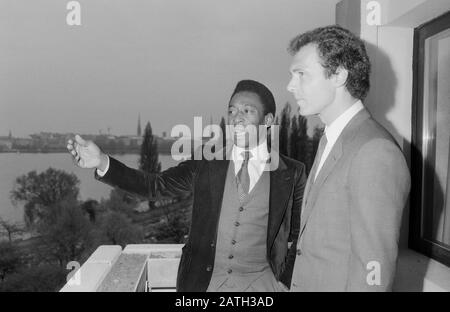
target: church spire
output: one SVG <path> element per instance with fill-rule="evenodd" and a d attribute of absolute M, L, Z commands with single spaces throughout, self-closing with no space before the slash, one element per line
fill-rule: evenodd
<path fill-rule="evenodd" d="M 137 136 L 141 136 L 141 128 L 140 113 L 138 116 L 138 123 L 137 132 Z"/>

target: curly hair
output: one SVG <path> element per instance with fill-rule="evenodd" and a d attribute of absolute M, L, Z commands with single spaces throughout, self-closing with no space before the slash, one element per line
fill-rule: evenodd
<path fill-rule="evenodd" d="M 299 35 L 290 41 L 288 52 L 294 55 L 303 47 L 309 44 L 316 45 L 319 55 L 322 60 L 322 65 L 325 70 L 325 74 L 327 78 L 336 73 L 337 70 L 340 66 L 348 71 L 348 77 L 346 83 L 346 87 L 349 93 L 356 99 L 364 100 L 369 92 L 370 86 L 370 78 L 371 64 L 363 41 L 348 30 L 336 25 L 331 26 L 321 27 Z"/>
<path fill-rule="evenodd" d="M 258 95 L 264 107 L 264 116 L 270 113 L 275 117 L 276 110 L 276 106 L 274 97 L 272 93 L 266 86 L 259 82 L 252 80 L 243 80 L 238 82 L 232 95 L 230 99 L 230 102 L 234 95 L 240 92 L 250 92 Z"/>

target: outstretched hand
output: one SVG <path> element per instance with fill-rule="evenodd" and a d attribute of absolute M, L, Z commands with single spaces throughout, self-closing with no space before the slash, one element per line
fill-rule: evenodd
<path fill-rule="evenodd" d="M 76 135 L 74 140 L 68 140 L 67 148 L 71 154 L 77 166 L 81 168 L 95 168 L 105 171 L 107 162 L 107 157 L 94 142 L 89 140 L 84 140 L 80 135 Z"/>

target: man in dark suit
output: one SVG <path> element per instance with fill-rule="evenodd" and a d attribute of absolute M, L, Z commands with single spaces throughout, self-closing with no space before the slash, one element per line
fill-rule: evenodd
<path fill-rule="evenodd" d="M 229 103 L 228 124 L 234 127 L 232 150 L 223 149 L 221 153 L 226 160 L 188 160 L 161 173 L 149 174 L 127 167 L 113 158 L 106 155 L 91 141 L 85 141 L 79 136 L 69 141 L 68 148 L 79 166 L 85 168 L 96 168 L 96 178 L 104 182 L 141 195 L 153 200 L 161 196 L 173 196 L 193 194 L 193 209 L 189 238 L 183 249 L 177 277 L 177 291 L 282 291 L 290 282 L 295 256 L 299 225 L 299 217 L 304 187 L 306 183 L 305 169 L 303 164 L 278 154 L 274 149 L 269 152 L 265 131 L 248 131 L 253 127 L 271 128 L 275 113 L 275 101 L 269 89 L 256 81 L 245 80 L 238 83 Z M 248 139 L 251 133 L 257 134 L 256 140 Z M 273 157 L 279 161 L 273 163 Z M 293 242 L 289 249 L 289 241 Z"/>
<path fill-rule="evenodd" d="M 292 78 L 287 89 L 295 95 L 301 115 L 318 115 L 326 126 L 305 190 L 297 255 L 292 280 L 291 291 L 384 291 L 391 290 L 395 272 L 398 249 L 399 229 L 410 186 L 409 170 L 402 152 L 390 134 L 372 118 L 362 103 L 369 90 L 370 62 L 363 42 L 349 31 L 336 25 L 312 30 L 293 39 L 289 49 L 294 57 L 291 67 Z"/>

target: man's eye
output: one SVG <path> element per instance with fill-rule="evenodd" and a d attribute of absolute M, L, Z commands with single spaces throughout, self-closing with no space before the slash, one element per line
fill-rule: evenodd
<path fill-rule="evenodd" d="M 254 112 L 255 110 L 252 108 L 246 108 L 245 111 L 246 114 L 249 114 Z"/>

